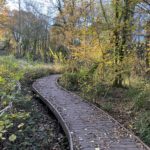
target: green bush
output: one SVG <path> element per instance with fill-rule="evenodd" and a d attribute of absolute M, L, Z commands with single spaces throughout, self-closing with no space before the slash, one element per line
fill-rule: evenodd
<path fill-rule="evenodd" d="M 150 85 L 149 84 L 145 84 L 145 85 L 142 89 L 142 86 L 139 92 L 134 98 L 134 105 L 135 109 L 139 109 L 137 110 L 143 109 L 150 110 Z"/>
<path fill-rule="evenodd" d="M 102 109 L 108 112 L 111 112 L 113 107 L 112 103 L 108 102 L 109 103 L 102 104 Z"/>
<path fill-rule="evenodd" d="M 140 90 L 139 89 L 130 87 L 130 88 L 127 89 L 125 93 L 128 100 L 132 100 L 139 94 Z"/>
<path fill-rule="evenodd" d="M 132 81 L 133 86 L 128 88 L 125 92 L 126 98 L 129 101 L 133 101 L 134 104 L 133 107 L 136 111 L 140 111 L 142 109 L 150 110 L 150 91 L 149 93 L 150 89 L 150 84 L 148 80 L 139 78 L 137 78 Z"/>
<path fill-rule="evenodd" d="M 57 65 L 57 66 L 49 64 L 48 65 L 39 63 L 30 62 L 30 63 L 23 60 L 19 60 L 12 56 L 0 56 L 0 106 L 0 110 L 2 110 L 9 105 L 12 104 L 12 106 L 9 111 L 6 112 L 2 114 L 0 114 L 0 142 L 6 140 L 10 142 L 12 142 L 8 140 L 13 140 L 17 139 L 15 134 L 10 135 L 10 133 L 15 132 L 15 133 L 19 132 L 19 128 L 17 126 L 22 123 L 24 123 L 30 118 L 31 118 L 29 111 L 31 111 L 31 97 L 23 93 L 23 90 L 21 84 L 26 84 L 31 83 L 36 79 L 53 73 L 57 73 L 61 72 L 62 68 L 62 67 Z"/>
<path fill-rule="evenodd" d="M 64 73 L 60 81 L 63 86 L 67 88 L 69 90 L 76 91 L 80 89 L 80 90 L 84 87 L 86 87 L 86 83 L 88 79 L 88 82 L 90 78 L 89 78 L 88 74 L 88 70 L 84 68 L 80 68 L 78 71 L 74 72 L 70 72 L 70 73 L 68 72 Z"/>
<path fill-rule="evenodd" d="M 139 115 L 139 118 L 138 116 L 137 120 L 135 124 L 135 128 L 137 129 L 138 133 L 143 140 L 144 141 L 146 141 L 144 142 L 150 145 L 150 111 L 147 112 L 145 112 Z"/>
<path fill-rule="evenodd" d="M 95 95 L 96 97 L 100 97 L 105 96 L 105 94 L 107 90 L 108 87 L 107 86 L 100 83 L 97 83 L 95 87 Z"/>
<path fill-rule="evenodd" d="M 62 82 L 60 83 L 64 85 L 63 86 L 69 90 L 75 91 L 78 90 L 79 86 L 79 81 L 78 74 L 76 73 L 65 73 L 62 77 L 60 82 Z"/>
<path fill-rule="evenodd" d="M 108 87 L 102 84 L 98 81 L 98 82 L 93 80 L 93 65 L 91 70 L 85 67 L 82 67 L 75 72 L 68 72 L 64 73 L 60 81 L 60 82 L 63 86 L 69 90 L 76 91 L 80 90 L 83 96 L 90 100 L 90 99 L 97 98 L 101 96 L 104 96 L 106 91 Z M 92 73 L 91 72 L 92 70 Z"/>
<path fill-rule="evenodd" d="M 135 96 L 134 105 L 135 109 L 150 109 L 150 96 L 148 92 L 142 92 L 138 94 L 136 98 Z"/>

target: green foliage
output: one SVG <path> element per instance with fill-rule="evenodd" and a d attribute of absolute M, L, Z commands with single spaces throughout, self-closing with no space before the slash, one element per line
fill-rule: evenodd
<path fill-rule="evenodd" d="M 105 94 L 107 90 L 107 86 L 102 84 L 103 83 L 97 83 L 94 88 L 95 88 L 94 92 L 95 90 L 95 95 L 96 97 L 100 97 L 105 96 Z"/>
<path fill-rule="evenodd" d="M 83 96 L 84 96 L 88 99 L 91 99 L 96 98 L 102 96 L 104 96 L 106 91 L 108 87 L 99 82 L 100 81 L 95 80 L 95 76 L 94 72 L 96 72 L 97 65 L 92 65 L 94 66 L 89 67 L 89 69 L 85 67 L 78 68 L 78 71 L 70 73 L 68 72 L 64 73 L 61 79 L 61 83 L 69 90 L 80 90 Z"/>
<path fill-rule="evenodd" d="M 135 99 L 135 108 L 138 109 L 144 109 L 142 108 L 146 109 L 150 109 L 149 107 L 150 105 L 149 97 L 150 99 L 150 94 L 144 91 L 143 91 L 139 93 Z"/>
<path fill-rule="evenodd" d="M 126 96 L 129 101 L 133 101 L 134 105 L 133 104 L 134 109 L 138 111 L 139 110 L 143 109 L 146 110 L 150 110 L 150 91 L 149 93 L 150 89 L 150 85 L 149 81 L 145 79 L 146 80 L 139 78 L 135 78 L 137 79 L 133 79 L 132 84 L 133 86 L 128 88 L 125 94 L 126 94 Z"/>
<path fill-rule="evenodd" d="M 10 142 L 14 142 L 16 139 L 17 138 L 15 134 L 11 134 L 13 135 L 9 136 L 9 140 Z"/>
<path fill-rule="evenodd" d="M 31 62 L 29 63 L 23 60 L 18 60 L 16 59 L 12 56 L 1 56 L 0 59 L 0 101 L 0 110 L 4 110 L 6 107 L 11 106 L 8 110 L 3 113 L 0 114 L 0 141 L 1 143 L 5 143 L 8 147 L 7 148 L 11 147 L 12 149 L 12 143 L 16 142 L 18 140 L 27 140 L 23 139 L 23 137 L 28 135 L 28 131 L 31 131 L 30 125 L 28 125 L 35 121 L 31 121 L 33 118 L 39 116 L 34 112 L 36 111 L 31 111 L 33 106 L 32 98 L 29 94 L 24 94 L 23 91 L 27 89 L 22 88 L 22 84 L 27 85 L 29 82 L 30 84 L 36 79 L 54 73 L 60 73 L 62 69 L 62 66 L 58 65 L 56 66 L 49 64 L 48 65 L 44 64 Z M 14 143 L 13 148 L 15 149 L 16 145 Z M 23 133 L 22 128 L 26 129 Z M 27 132 L 26 131 L 27 128 L 29 128 Z M 40 115 L 39 118 L 41 117 Z"/>
<path fill-rule="evenodd" d="M 135 128 L 137 129 L 138 133 L 143 140 L 148 144 L 150 144 L 150 111 L 142 113 L 141 113 L 137 119 L 136 123 L 135 124 Z"/>
<path fill-rule="evenodd" d="M 61 79 L 61 82 L 65 87 L 66 88 L 69 90 L 75 91 L 73 90 L 78 90 L 79 86 L 78 75 L 77 73 L 65 73 Z"/>
<path fill-rule="evenodd" d="M 82 87 L 85 87 L 86 82 L 89 78 L 88 71 L 87 69 L 81 68 L 79 71 L 68 73 L 67 72 L 63 74 L 62 78 L 61 79 L 62 84 L 69 90 L 74 90 L 72 91 L 78 90 L 80 89 L 81 91 Z"/>
<path fill-rule="evenodd" d="M 65 61 L 65 57 L 61 51 L 59 52 L 55 52 L 50 49 L 49 54 L 52 59 L 53 57 L 53 61 L 55 64 L 62 63 L 64 64 L 66 60 Z"/>
<path fill-rule="evenodd" d="M 103 109 L 108 112 L 111 112 L 112 111 L 112 107 L 113 107 L 112 103 L 108 102 L 109 103 L 106 103 L 102 105 L 102 109 Z"/>

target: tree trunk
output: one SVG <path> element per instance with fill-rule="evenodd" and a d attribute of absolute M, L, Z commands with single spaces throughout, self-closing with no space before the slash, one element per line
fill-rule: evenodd
<path fill-rule="evenodd" d="M 124 0 L 124 7 L 123 5 L 122 10 L 123 20 L 122 18 L 123 23 L 122 28 L 118 31 L 119 24 L 122 23 L 118 20 L 120 20 L 119 13 L 119 0 L 116 0 L 115 8 L 116 26 L 116 30 L 114 34 L 115 36 L 115 63 L 117 67 L 116 71 L 116 75 L 117 74 L 114 81 L 114 86 L 121 87 L 123 87 L 123 80 L 122 73 L 123 71 L 122 64 L 124 57 L 125 54 L 127 54 L 128 42 L 129 38 L 131 41 L 131 33 L 128 32 L 130 32 L 129 27 L 132 20 L 131 18 L 132 16 L 130 8 L 132 7 L 129 1 L 130 0 Z M 120 67 L 119 69 L 118 67 L 119 65 Z"/>
<path fill-rule="evenodd" d="M 120 30 L 118 29 L 119 25 L 119 0 L 115 0 L 115 29 L 114 33 L 115 39 L 115 47 L 114 56 L 116 69 L 115 70 L 116 74 L 115 79 L 113 85 L 113 86 L 118 87 L 122 87 L 122 83 L 123 79 L 122 78 L 122 74 L 120 72 L 118 67 L 121 62 L 123 58 L 123 55 L 122 50 L 120 46 Z"/>

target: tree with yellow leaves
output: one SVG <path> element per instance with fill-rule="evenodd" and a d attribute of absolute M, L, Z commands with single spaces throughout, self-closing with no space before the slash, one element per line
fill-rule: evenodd
<path fill-rule="evenodd" d="M 7 33 L 8 29 L 7 27 L 8 19 L 8 10 L 6 6 L 4 5 L 6 4 L 4 0 L 0 0 L 0 39 L 4 38 L 8 32 Z"/>

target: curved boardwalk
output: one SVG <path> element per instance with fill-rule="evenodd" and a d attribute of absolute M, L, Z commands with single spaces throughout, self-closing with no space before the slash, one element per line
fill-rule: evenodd
<path fill-rule="evenodd" d="M 56 83 L 56 81 L 59 75 L 51 75 L 51 76 L 39 79 L 33 84 L 33 90 L 40 95 L 41 99 L 47 104 L 59 120 L 67 135 L 70 143 L 70 149 L 77 150 L 149 150 L 149 148 L 140 141 L 140 140 L 125 129 L 116 121 L 106 113 L 100 109 L 93 105 L 88 103 L 89 102 L 84 101 L 78 96 L 72 93 L 66 91 L 60 88 Z"/>

